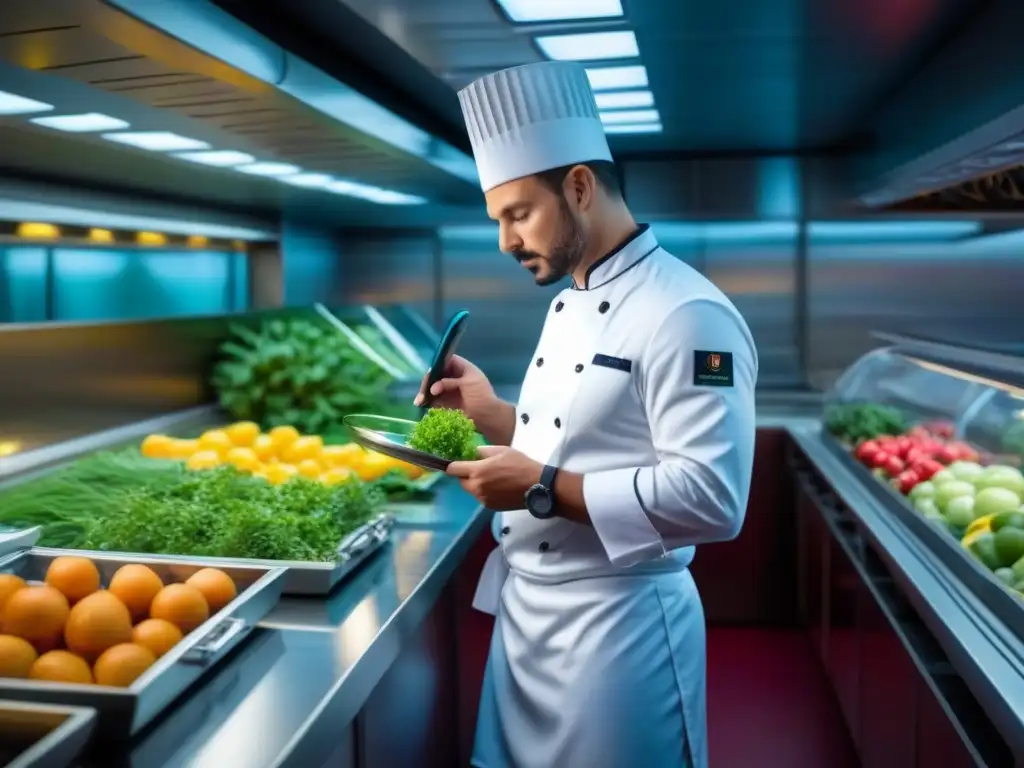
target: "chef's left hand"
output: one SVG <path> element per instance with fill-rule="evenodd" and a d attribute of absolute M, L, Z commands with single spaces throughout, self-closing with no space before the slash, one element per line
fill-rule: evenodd
<path fill-rule="evenodd" d="M 525 495 L 529 488 L 540 481 L 543 466 L 518 451 L 505 446 L 484 446 L 479 449 L 480 460 L 456 462 L 449 464 L 446 474 L 459 478 L 463 488 L 477 499 L 483 506 L 492 511 L 505 511 L 523 509 L 525 502 Z"/>

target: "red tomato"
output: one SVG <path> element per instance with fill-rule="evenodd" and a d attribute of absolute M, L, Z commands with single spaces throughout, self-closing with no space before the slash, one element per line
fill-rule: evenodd
<path fill-rule="evenodd" d="M 855 454 L 858 459 L 865 463 L 870 463 L 871 457 L 880 450 L 876 441 L 869 440 L 860 444 L 856 449 Z"/>
<path fill-rule="evenodd" d="M 916 464 L 913 468 L 914 472 L 918 475 L 921 481 L 930 480 L 935 474 L 943 469 L 943 465 L 934 459 L 926 458 Z"/>
<path fill-rule="evenodd" d="M 911 489 L 921 481 L 920 478 L 916 472 L 912 470 L 907 470 L 902 472 L 897 476 L 898 488 L 901 493 L 905 495 L 909 493 Z"/>
<path fill-rule="evenodd" d="M 941 463 L 948 465 L 960 458 L 960 452 L 951 446 L 943 446 L 940 450 L 936 452 L 935 457 Z"/>
<path fill-rule="evenodd" d="M 906 453 L 905 458 L 907 465 L 915 465 L 926 459 L 930 458 L 930 455 L 919 446 L 914 446 Z"/>
<path fill-rule="evenodd" d="M 882 469 L 892 456 L 884 450 L 879 449 L 870 459 L 870 467 L 877 469 Z"/>
<path fill-rule="evenodd" d="M 882 468 L 891 476 L 896 477 L 905 469 L 905 464 L 898 456 L 889 456 Z"/>
<path fill-rule="evenodd" d="M 932 436 L 925 427 L 918 425 L 908 430 L 907 435 L 912 438 L 919 441 L 928 439 Z"/>

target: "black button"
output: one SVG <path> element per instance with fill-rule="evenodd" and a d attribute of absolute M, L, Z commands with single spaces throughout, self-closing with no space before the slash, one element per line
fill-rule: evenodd
<path fill-rule="evenodd" d="M 584 368 L 583 364 L 577 364 L 575 367 L 575 371 L 578 373 L 582 372 Z"/>
<path fill-rule="evenodd" d="M 536 364 L 538 368 L 544 364 L 544 358 L 541 357 L 536 360 Z"/>
<path fill-rule="evenodd" d="M 561 423 L 560 418 L 555 417 L 554 424 L 556 428 L 560 428 L 561 427 Z"/>
<path fill-rule="evenodd" d="M 520 417 L 523 424 L 528 424 L 529 420 L 529 418 L 528 414 L 524 413 Z"/>
<path fill-rule="evenodd" d="M 510 527 L 506 526 L 502 528 L 500 532 L 502 536 L 507 536 L 510 532 Z"/>
<path fill-rule="evenodd" d="M 559 312 L 563 309 L 564 305 L 563 301 L 558 301 L 555 306 L 555 312 Z"/>
<path fill-rule="evenodd" d="M 610 305 L 606 300 L 599 305 L 599 312 L 602 314 L 606 313 L 610 309 Z"/>
<path fill-rule="evenodd" d="M 547 542 L 541 542 L 539 546 L 539 551 L 544 552 L 548 551 L 549 547 L 549 543 Z"/>

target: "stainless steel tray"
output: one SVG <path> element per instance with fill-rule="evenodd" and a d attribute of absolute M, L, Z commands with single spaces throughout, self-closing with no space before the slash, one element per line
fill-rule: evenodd
<path fill-rule="evenodd" d="M 252 628 L 276 606 L 283 592 L 286 569 L 244 562 L 225 564 L 202 558 L 181 558 L 40 548 L 32 548 L 13 553 L 0 561 L 0 572 L 16 573 L 27 580 L 42 580 L 51 561 L 62 554 L 88 557 L 99 567 L 103 584 L 107 584 L 117 569 L 127 563 L 142 563 L 151 567 L 167 583 L 183 581 L 202 567 L 219 567 L 232 577 L 240 589 L 237 597 L 190 634 L 127 688 L 56 683 L 0 678 L 0 699 L 91 707 L 98 712 L 97 736 L 104 739 L 126 739 L 141 730 L 209 669 L 240 643 Z"/>
<path fill-rule="evenodd" d="M 326 596 L 362 563 L 390 542 L 391 531 L 395 524 L 395 515 L 390 512 L 384 512 L 348 534 L 339 544 L 334 562 L 322 562 L 270 560 L 218 557 L 203 557 L 203 563 L 222 568 L 245 568 L 251 566 L 263 568 L 278 568 L 285 569 L 282 594 L 293 596 Z M 157 562 L 177 561 L 180 557 L 174 555 L 139 555 Z M 135 556 L 128 553 L 117 553 L 119 557 L 131 558 Z"/>
<path fill-rule="evenodd" d="M 417 422 L 404 419 L 370 415 L 357 414 L 344 417 L 343 422 L 349 429 L 355 442 L 364 448 L 425 469 L 444 473 L 451 461 L 410 447 L 407 443 Z"/>
<path fill-rule="evenodd" d="M 0 701 L 0 762 L 8 768 L 66 768 L 73 764 L 88 743 L 96 722 L 96 711 L 88 708 L 8 701 Z"/>

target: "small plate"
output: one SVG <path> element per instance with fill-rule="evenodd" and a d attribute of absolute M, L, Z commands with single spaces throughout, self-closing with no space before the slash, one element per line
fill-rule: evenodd
<path fill-rule="evenodd" d="M 363 447 L 422 468 L 439 472 L 445 472 L 451 461 L 408 447 L 408 440 L 417 422 L 403 419 L 379 416 L 354 414 L 344 417 L 343 422 L 351 431 L 354 441 Z"/>

